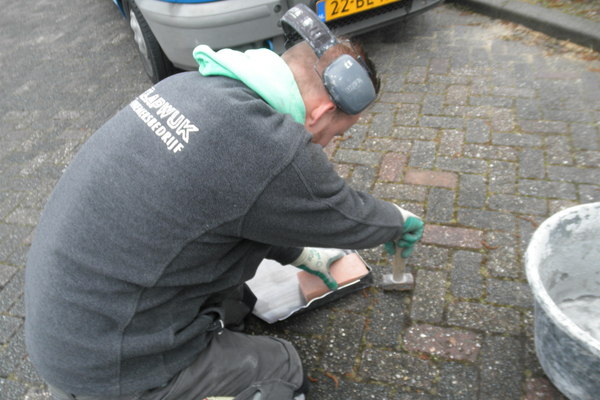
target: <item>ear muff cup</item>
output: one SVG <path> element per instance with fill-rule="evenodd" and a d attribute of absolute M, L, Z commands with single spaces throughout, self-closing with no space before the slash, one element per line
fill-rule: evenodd
<path fill-rule="evenodd" d="M 344 54 L 333 61 L 325 70 L 322 77 L 324 85 L 328 91 L 332 99 L 341 110 L 352 115 L 357 114 L 364 110 L 376 97 L 376 93 L 367 71 L 359 62 L 348 54 Z"/>

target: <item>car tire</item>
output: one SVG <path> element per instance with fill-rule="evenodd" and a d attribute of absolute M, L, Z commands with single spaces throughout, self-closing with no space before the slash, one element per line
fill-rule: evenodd
<path fill-rule="evenodd" d="M 161 48 L 157 40 L 134 0 L 129 0 L 128 5 L 129 23 L 134 35 L 134 40 L 137 44 L 138 52 L 143 64 L 144 69 L 147 74 L 153 83 L 155 83 L 174 73 L 175 69 Z"/>

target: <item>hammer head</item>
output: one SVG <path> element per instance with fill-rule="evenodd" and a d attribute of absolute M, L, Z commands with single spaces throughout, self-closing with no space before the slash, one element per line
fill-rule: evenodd
<path fill-rule="evenodd" d="M 394 279 L 394 275 L 392 273 L 383 275 L 382 280 L 382 286 L 383 290 L 407 291 L 414 289 L 414 279 L 412 273 L 403 273 L 400 277 L 400 279 Z"/>

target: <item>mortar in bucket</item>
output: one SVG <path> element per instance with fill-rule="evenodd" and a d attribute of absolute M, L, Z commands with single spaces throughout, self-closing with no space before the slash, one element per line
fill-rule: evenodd
<path fill-rule="evenodd" d="M 591 203 L 572 207 L 555 214 L 542 223 L 535 232 L 526 251 L 525 260 L 527 277 L 535 299 L 535 344 L 537 356 L 545 373 L 557 388 L 571 400 L 591 400 L 600 398 L 600 203 Z"/>

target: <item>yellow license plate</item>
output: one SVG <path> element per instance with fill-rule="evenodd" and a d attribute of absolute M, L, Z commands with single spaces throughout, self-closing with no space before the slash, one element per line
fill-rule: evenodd
<path fill-rule="evenodd" d="M 399 1 L 401 0 L 323 0 L 318 2 L 317 3 L 317 13 L 320 19 L 325 22 L 363 12 L 375 8 Z"/>

